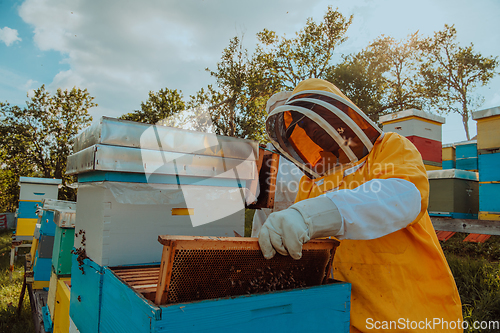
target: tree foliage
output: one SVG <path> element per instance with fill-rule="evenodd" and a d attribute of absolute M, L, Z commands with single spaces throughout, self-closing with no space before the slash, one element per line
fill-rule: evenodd
<path fill-rule="evenodd" d="M 65 173 L 67 157 L 72 153 L 72 146 L 71 139 L 82 129 L 88 126 L 92 119 L 87 110 L 97 105 L 86 89 L 82 90 L 75 87 L 70 90 L 59 90 L 52 96 L 43 85 L 34 91 L 33 95 L 26 103 L 26 107 L 11 106 L 7 103 L 2 104 L 0 126 L 0 144 L 3 176 L 17 183 L 19 176 L 33 176 L 62 179 L 63 187 L 59 192 L 59 199 L 73 200 L 75 196 L 74 190 L 64 186 L 72 181 Z M 8 206 L 11 210 L 13 206 Z"/>
<path fill-rule="evenodd" d="M 426 61 L 421 64 L 420 72 L 424 80 L 425 93 L 434 107 L 446 114 L 452 112 L 461 114 L 467 140 L 470 140 L 468 125 L 470 113 L 482 104 L 483 99 L 472 93 L 478 85 L 486 85 L 494 76 L 498 74 L 495 70 L 498 65 L 498 57 L 485 57 L 474 51 L 472 43 L 464 48 L 456 42 L 456 29 L 452 26 L 445 25 L 444 29 L 435 33 L 433 37 L 426 38 L 421 45 L 421 50 L 425 53 Z"/>
<path fill-rule="evenodd" d="M 209 107 L 216 133 L 233 137 L 248 138 L 257 140 L 262 139 L 265 119 L 265 107 L 268 97 L 280 88 L 275 80 L 269 79 L 269 68 L 255 57 L 249 57 L 248 52 L 242 45 L 242 41 L 239 37 L 235 37 L 230 40 L 229 46 L 225 48 L 216 70 L 206 69 L 216 80 L 216 86 L 209 85 L 202 99 Z M 194 102 L 201 99 L 199 97 L 192 100 Z"/>
<path fill-rule="evenodd" d="M 383 75 L 387 70 L 387 64 L 371 52 L 365 50 L 357 54 L 345 56 L 342 63 L 331 67 L 325 79 L 333 83 L 357 106 L 370 117 L 373 121 L 377 122 L 380 115 L 384 113 L 385 107 L 384 102 L 384 98 L 386 91 L 386 80 Z"/>
<path fill-rule="evenodd" d="M 319 23 L 314 22 L 312 18 L 308 18 L 305 27 L 301 30 L 292 38 L 283 37 L 279 38 L 275 32 L 265 29 L 257 35 L 260 45 L 258 45 L 256 53 L 266 60 L 270 66 L 273 74 L 277 76 L 281 84 L 290 89 L 292 89 L 300 82 L 308 78 L 324 78 L 330 66 L 334 54 L 335 48 L 343 43 L 347 40 L 346 33 L 352 21 L 352 16 L 348 17 L 343 16 L 337 9 L 333 10 L 331 6 L 329 6 L 323 18 L 323 21 Z"/>
<path fill-rule="evenodd" d="M 416 33 L 411 35 L 405 40 L 398 41 L 391 37 L 381 36 L 371 43 L 367 48 L 356 54 L 344 57 L 344 61 L 331 67 L 326 79 L 332 82 L 352 100 L 355 104 L 375 121 L 382 115 L 411 108 L 424 109 L 426 105 L 422 90 L 422 83 L 419 78 L 417 69 L 421 59 L 418 46 L 420 42 L 419 35 Z"/>
<path fill-rule="evenodd" d="M 185 109 L 185 103 L 183 100 L 182 92 L 176 89 L 172 90 L 168 88 L 164 88 L 156 92 L 150 91 L 149 96 L 146 102 L 141 102 L 141 109 L 121 116 L 120 119 L 128 120 L 151 124 L 156 124 L 161 120 L 172 116 Z"/>
<path fill-rule="evenodd" d="M 304 28 L 292 38 L 283 37 L 279 38 L 275 32 L 265 29 L 257 35 L 259 43 L 252 55 L 243 47 L 241 38 L 235 37 L 231 39 L 228 47 L 224 49 L 221 59 L 215 70 L 206 69 L 216 80 L 216 85 L 208 87 L 205 95 L 217 134 L 253 139 L 265 142 L 264 127 L 267 114 L 265 108 L 267 100 L 276 92 L 287 89 L 292 90 L 298 82 L 310 77 L 323 78 L 332 61 L 334 49 L 346 40 L 345 33 L 351 22 L 352 17 L 347 18 L 337 11 L 329 7 L 321 23 L 316 23 L 310 17 Z"/>

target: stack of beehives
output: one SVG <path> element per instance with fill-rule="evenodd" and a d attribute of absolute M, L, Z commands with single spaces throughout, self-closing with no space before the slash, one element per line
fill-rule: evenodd
<path fill-rule="evenodd" d="M 456 168 L 456 148 L 454 144 L 446 144 L 442 146 L 442 166 L 443 170 L 446 169 L 452 169 Z"/>
<path fill-rule="evenodd" d="M 439 116 L 414 109 L 411 109 L 383 116 L 379 120 L 383 127 L 384 132 L 393 132 L 398 133 L 404 136 L 412 142 L 421 154 L 426 170 L 438 170 L 442 169 L 442 126 L 445 122 L 444 118 Z"/>
<path fill-rule="evenodd" d="M 78 176 L 78 191 L 73 263 L 71 273 L 70 328 L 78 327 L 81 332 L 98 332 L 100 326 L 101 296 L 105 267 L 124 265 L 151 265 L 160 263 L 163 246 L 157 241 L 158 235 L 232 236 L 244 233 L 244 189 L 248 182 L 257 178 L 256 163 L 258 144 L 254 141 L 232 138 L 162 126 L 155 126 L 103 117 L 100 121 L 82 133 L 75 139 L 74 152 L 68 159 L 67 172 Z"/>
<path fill-rule="evenodd" d="M 47 332 L 51 329 L 54 333 L 61 332 L 68 332 L 69 328 L 69 298 L 71 278 L 71 252 L 73 248 L 74 240 L 74 228 L 76 209 L 76 203 L 74 202 L 52 200 L 49 206 L 46 202 L 43 209 L 48 211 L 53 221 L 52 226 L 54 235 L 49 275 L 50 277 L 48 297 L 46 306 L 42 308 L 43 312 L 44 326 Z"/>
<path fill-rule="evenodd" d="M 500 202 L 498 199 L 498 194 L 500 190 L 500 172 L 498 168 L 500 164 L 500 136 L 497 132 L 500 125 L 500 107 L 496 107 L 479 111 L 473 112 L 473 119 L 477 121 L 477 139 L 478 159 L 479 179 L 480 183 L 479 192 L 480 198 L 479 211 L 479 218 L 485 220 L 500 220 Z"/>

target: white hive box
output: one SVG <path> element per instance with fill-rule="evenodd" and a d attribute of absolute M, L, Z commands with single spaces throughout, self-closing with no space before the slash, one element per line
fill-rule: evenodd
<path fill-rule="evenodd" d="M 442 140 L 442 126 L 445 122 L 445 118 L 415 109 L 410 109 L 399 112 L 383 116 L 381 116 L 379 120 L 383 127 L 383 132 L 394 132 L 406 137 L 415 136 L 422 138 L 434 140 L 441 142 Z"/>
<path fill-rule="evenodd" d="M 58 185 L 62 183 L 60 179 L 39 178 L 33 177 L 20 177 L 19 183 L 20 187 L 20 194 L 19 201 L 41 201 L 46 198 L 53 199 L 57 199 L 58 193 Z"/>
<path fill-rule="evenodd" d="M 159 262 L 161 258 L 161 246 L 157 241 L 158 235 L 227 236 L 244 235 L 244 198 L 248 192 L 244 187 L 258 177 L 255 163 L 258 146 L 256 142 L 160 126 L 154 126 L 102 117 L 100 123 L 86 130 L 75 141 L 75 154 L 68 158 L 67 173 L 78 174 L 79 183 L 75 229 L 75 248 L 84 248 L 88 257 L 101 266 L 110 266 Z M 81 239 L 85 235 L 84 247 Z"/>

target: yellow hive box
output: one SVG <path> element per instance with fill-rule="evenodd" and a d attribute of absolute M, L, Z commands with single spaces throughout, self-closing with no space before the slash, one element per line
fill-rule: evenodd
<path fill-rule="evenodd" d="M 70 306 L 70 279 L 59 279 L 57 284 L 57 288 L 55 301 L 55 306 L 53 324 L 54 326 L 53 333 L 65 332 L 69 332 L 70 320 L 69 310 Z"/>
<path fill-rule="evenodd" d="M 52 271 L 50 280 L 49 285 L 48 297 L 47 298 L 47 303 L 52 321 L 54 321 L 54 317 L 56 310 L 57 303 L 56 302 L 56 296 L 59 291 L 60 286 L 59 285 L 59 281 L 71 281 L 71 277 L 59 277 L 54 273 L 56 272 Z"/>
<path fill-rule="evenodd" d="M 34 260 L 37 248 L 38 248 L 38 240 L 37 238 L 33 238 L 32 244 L 30 252 L 31 256 L 31 260 Z"/>
<path fill-rule="evenodd" d="M 500 107 L 496 107 L 478 111 L 472 113 L 472 118 L 477 121 L 477 150 L 487 149 L 491 149 L 500 148 L 500 137 L 497 133 L 500 125 Z"/>
<path fill-rule="evenodd" d="M 487 220 L 500 221 L 500 213 L 488 212 L 479 212 L 479 220 Z"/>
<path fill-rule="evenodd" d="M 455 161 L 456 159 L 455 151 L 455 147 L 450 145 L 451 146 L 443 146 L 442 149 L 442 160 L 445 161 Z"/>
<path fill-rule="evenodd" d="M 34 234 L 36 224 L 38 220 L 37 218 L 17 218 L 17 223 L 16 236 L 33 236 Z"/>
<path fill-rule="evenodd" d="M 500 136 L 497 134 L 500 127 L 500 115 L 492 117 L 477 120 L 477 145 L 478 149 L 494 149 L 500 147 Z"/>

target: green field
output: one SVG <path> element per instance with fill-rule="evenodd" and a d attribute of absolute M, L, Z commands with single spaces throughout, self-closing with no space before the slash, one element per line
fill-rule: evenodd
<path fill-rule="evenodd" d="M 463 243 L 464 234 L 457 234 L 442 245 L 455 278 L 462 302 L 464 318 L 467 322 L 479 321 L 500 320 L 500 236 L 494 236 L 484 243 Z M 22 285 L 23 271 L 22 264 L 24 257 L 20 256 L 16 263 L 12 282 L 9 281 L 10 232 L 1 230 L 0 235 L 0 332 L 5 333 L 15 332 L 20 333 L 28 333 L 34 331 L 27 292 L 26 294 L 20 318 L 17 317 L 17 306 Z M 466 332 L 495 332 L 492 330 L 476 330 L 470 329 Z M 20 253 L 26 252 L 26 249 L 21 249 Z"/>

